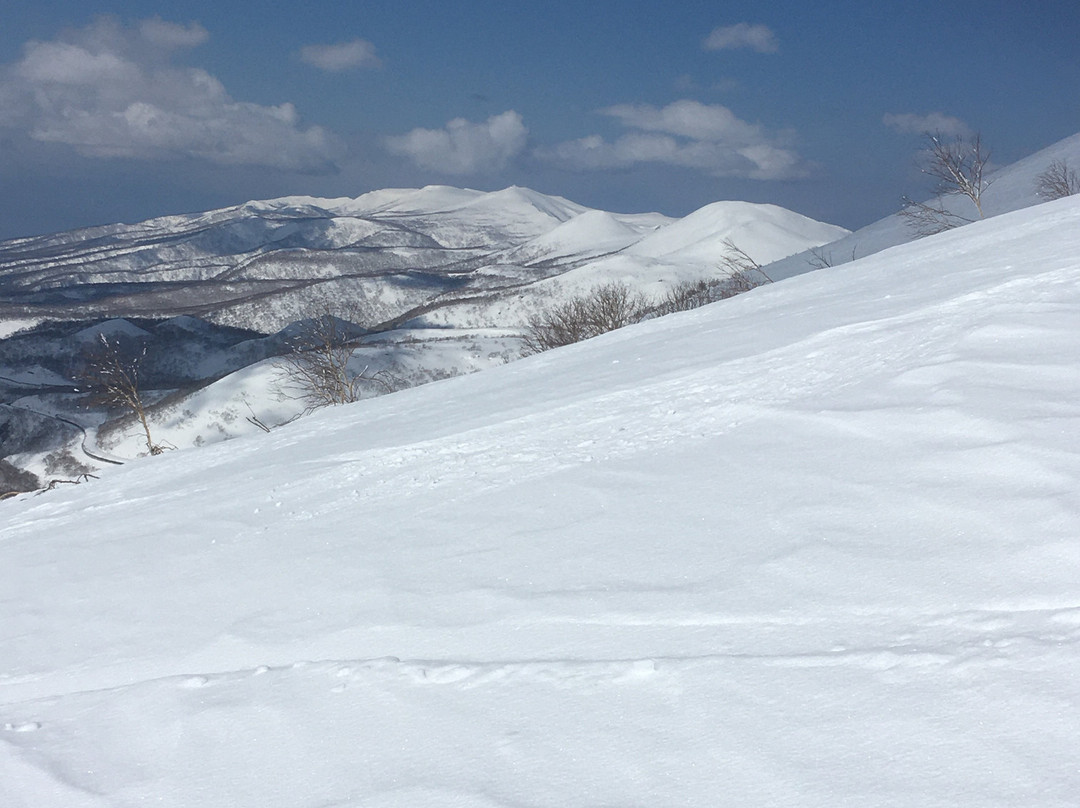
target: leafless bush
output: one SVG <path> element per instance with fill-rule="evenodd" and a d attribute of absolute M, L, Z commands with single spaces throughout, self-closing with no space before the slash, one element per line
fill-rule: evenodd
<path fill-rule="evenodd" d="M 624 283 L 611 283 L 596 287 L 592 290 L 587 309 L 589 326 L 596 334 L 605 333 L 640 321 L 647 307 L 647 302 L 643 295 Z"/>
<path fill-rule="evenodd" d="M 529 318 L 524 338 L 524 354 L 532 354 L 575 343 L 640 321 L 648 311 L 647 302 L 643 295 L 626 284 L 615 282 L 594 287 L 587 293 L 551 307 Z"/>
<path fill-rule="evenodd" d="M 288 352 L 278 360 L 277 367 L 281 377 L 281 385 L 286 393 L 305 402 L 308 410 L 354 402 L 361 399 L 365 391 L 374 387 L 390 393 L 394 388 L 393 379 L 386 373 L 369 374 L 366 368 L 358 372 L 350 367 L 350 361 L 358 343 L 355 326 L 327 311 L 299 323 L 295 334 L 288 342 Z"/>
<path fill-rule="evenodd" d="M 705 279 L 694 281 L 684 281 L 673 286 L 650 311 L 654 316 L 663 316 L 677 312 L 690 310 L 735 296 L 769 282 L 760 277 L 755 277 L 741 272 L 725 278 Z"/>
<path fill-rule="evenodd" d="M 111 339 L 102 333 L 93 347 L 86 351 L 77 374 L 78 381 L 88 392 L 88 404 L 126 411 L 135 417 L 144 432 L 147 451 L 152 455 L 158 455 L 165 451 L 166 447 L 153 441 L 139 378 L 140 369 L 146 358 L 146 346 L 116 338 Z"/>
<path fill-rule="evenodd" d="M 597 286 L 586 294 L 551 307 L 529 319 L 524 337 L 523 353 L 528 355 L 571 344 L 653 317 L 691 309 L 734 296 L 772 281 L 761 266 L 730 240 L 726 238 L 718 266 L 727 273 L 719 278 L 678 283 L 658 302 L 651 305 L 644 295 L 624 283 L 613 283 Z"/>
<path fill-rule="evenodd" d="M 1036 177 L 1035 185 L 1036 195 L 1048 201 L 1058 199 L 1073 195 L 1080 194 L 1080 176 L 1070 169 L 1065 159 L 1053 161 L 1046 170 Z"/>
<path fill-rule="evenodd" d="M 652 315 L 659 316 L 696 308 L 737 295 L 773 281 L 762 267 L 730 239 L 724 239 L 724 251 L 720 258 L 719 265 L 727 274 L 723 277 L 682 282 L 674 285 L 651 310 Z"/>
<path fill-rule="evenodd" d="M 943 198 L 950 196 L 964 196 L 973 203 L 980 219 L 984 217 L 981 197 L 993 181 L 984 177 L 991 153 L 984 148 L 979 134 L 966 138 L 958 136 L 949 140 L 940 133 L 925 133 L 927 146 L 923 154 L 921 171 L 936 180 L 935 194 L 938 198 L 935 204 L 915 202 L 905 196 L 900 215 L 915 232 L 921 236 L 930 235 L 975 221 L 945 209 Z"/>
<path fill-rule="evenodd" d="M 902 200 L 902 206 L 898 216 L 919 236 L 925 237 L 949 230 L 972 222 L 973 220 L 954 213 L 946 209 L 939 199 L 933 204 L 917 202 L 905 196 Z"/>
<path fill-rule="evenodd" d="M 722 241 L 724 251 L 720 258 L 720 267 L 728 272 L 737 285 L 745 286 L 739 291 L 745 291 L 772 281 L 761 266 L 743 250 L 736 245 L 729 237 Z"/>
<path fill-rule="evenodd" d="M 834 264 L 834 260 L 831 252 L 826 253 L 822 247 L 815 247 L 810 249 L 811 258 L 807 262 L 815 269 L 831 268 Z"/>
<path fill-rule="evenodd" d="M 656 316 L 665 316 L 676 312 L 692 310 L 724 298 L 731 295 L 724 294 L 723 285 L 723 280 L 717 279 L 701 280 L 693 281 L 683 281 L 672 286 L 656 305 L 652 308 L 652 313 Z"/>

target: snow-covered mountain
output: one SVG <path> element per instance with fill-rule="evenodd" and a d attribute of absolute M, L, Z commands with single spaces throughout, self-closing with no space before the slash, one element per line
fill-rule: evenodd
<path fill-rule="evenodd" d="M 1069 806 L 1080 791 L 1075 748 L 1080 729 L 1080 311 L 1080 198 L 1070 197 L 980 223 L 494 369 L 320 412 L 283 429 L 105 470 L 101 480 L 0 503 L 0 804 L 17 808 L 218 808 L 602 806 Z"/>
<path fill-rule="evenodd" d="M 72 378 L 76 356 L 104 331 L 139 335 L 150 359 L 142 380 L 154 404 L 150 417 L 166 446 L 203 445 L 289 420 L 305 407 L 282 393 L 272 367 L 249 367 L 284 351 L 291 323 L 326 311 L 368 329 L 354 357 L 355 364 L 392 374 L 401 387 L 491 367 L 518 357 L 524 324 L 538 309 L 615 279 L 658 298 L 677 281 L 722 277 L 725 239 L 764 262 L 830 240 L 848 232 L 772 206 L 730 202 L 714 204 L 680 221 L 655 214 L 620 214 L 588 209 L 567 200 L 516 187 L 490 193 L 441 186 L 376 191 L 353 199 L 283 198 L 214 211 L 0 243 L 0 336 L 0 392 L 0 459 L 38 475 L 42 484 L 98 469 L 101 456 L 135 457 L 146 444 L 120 424 L 97 430 L 109 413 L 86 410 Z M 33 384 L 35 368 L 62 379 L 62 384 Z M 0 465 L 0 493 L 8 489 Z"/>
<path fill-rule="evenodd" d="M 833 240 L 847 232 L 775 207 L 736 203 L 677 222 L 657 214 L 615 214 L 587 209 L 570 201 L 517 187 L 489 193 L 433 185 L 425 188 L 376 191 L 353 199 L 283 198 L 198 214 L 165 217 L 133 225 L 115 225 L 0 243 L 0 320 L 196 316 L 239 327 L 272 333 L 325 301 L 347 298 L 369 327 L 406 316 L 410 311 L 452 304 L 456 299 L 502 296 L 527 284 L 585 265 L 599 256 L 640 246 L 639 261 L 651 256 L 647 241 L 676 224 L 668 263 L 717 271 L 717 252 L 708 253 L 720 233 L 739 242 L 741 248 L 766 260 Z M 679 255 L 677 232 L 686 245 L 698 243 L 698 251 Z"/>

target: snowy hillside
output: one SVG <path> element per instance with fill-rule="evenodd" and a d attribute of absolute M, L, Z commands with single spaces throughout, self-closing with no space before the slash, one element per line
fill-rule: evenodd
<path fill-rule="evenodd" d="M 1080 263 L 1080 198 L 1068 198 L 980 223 L 492 370 L 326 411 L 270 433 L 112 468 L 100 481 L 0 502 L 0 804 L 14 808 L 327 808 L 570 806 L 1047 807 L 1074 806 L 1080 785 L 1075 749 L 1080 727 Z"/>
<path fill-rule="evenodd" d="M 1045 202 L 1037 192 L 1037 177 L 1057 161 L 1063 161 L 1070 167 L 1080 167 L 1080 132 L 1021 160 L 993 171 L 986 176 L 990 183 L 982 197 L 984 212 L 988 218 Z M 793 253 L 771 265 L 769 272 L 774 279 L 786 278 L 820 267 L 823 260 L 830 265 L 836 265 L 914 240 L 919 236 L 901 216 L 894 214 L 842 237 L 818 250 Z M 967 199 L 953 197 L 942 200 L 946 209 L 974 218 L 973 207 Z"/>
<path fill-rule="evenodd" d="M 149 418 L 163 445 L 186 449 L 248 433 L 296 418 L 306 407 L 280 388 L 271 359 L 286 351 L 291 323 L 328 313 L 363 327 L 352 364 L 390 375 L 398 388 L 501 365 L 519 356 L 524 325 L 540 309 L 614 279 L 659 299 L 678 281 L 726 278 L 721 259 L 729 239 L 762 261 L 835 239 L 846 231 L 773 206 L 728 202 L 709 206 L 681 221 L 655 214 L 620 214 L 588 209 L 567 200 L 516 187 L 490 193 L 441 186 L 376 191 L 353 199 L 280 198 L 221 210 L 0 243 L 0 493 L 34 487 L 24 478 L 8 480 L 4 462 L 37 476 L 39 486 L 97 471 L 104 453 L 112 459 L 133 458 L 147 449 L 143 429 L 103 423 L 112 413 L 88 407 L 76 381 L 83 353 L 100 335 L 137 337 L 148 358 L 141 381 L 152 405 Z M 32 384 L 23 377 L 37 367 L 63 379 L 61 384 Z"/>

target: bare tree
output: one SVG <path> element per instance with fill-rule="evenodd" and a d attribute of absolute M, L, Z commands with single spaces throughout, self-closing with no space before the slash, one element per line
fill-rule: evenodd
<path fill-rule="evenodd" d="M 921 171 L 936 180 L 935 193 L 938 199 L 932 204 L 917 202 L 905 197 L 900 215 L 919 235 L 930 235 L 975 221 L 945 208 L 944 197 L 961 196 L 971 201 L 980 219 L 984 217 L 982 202 L 983 194 L 993 181 L 985 176 L 991 153 L 984 148 L 979 134 L 966 138 L 958 136 L 949 140 L 940 133 L 925 133 L 927 147 L 923 154 Z"/>
<path fill-rule="evenodd" d="M 772 283 L 772 280 L 760 265 L 743 250 L 736 245 L 732 239 L 726 238 L 722 241 L 724 252 L 720 259 L 720 266 L 729 272 L 731 279 L 741 292 L 768 283 Z"/>
<path fill-rule="evenodd" d="M 283 385 L 291 395 L 304 401 L 309 411 L 326 406 L 351 403 L 361 399 L 365 390 L 376 387 L 388 393 L 394 389 L 392 376 L 385 372 L 369 374 L 366 368 L 358 372 L 349 365 L 358 343 L 355 326 L 325 310 L 318 316 L 299 322 L 296 333 L 288 342 L 288 352 L 278 360 L 278 369 L 283 378 Z"/>
<path fill-rule="evenodd" d="M 1065 158 L 1051 162 L 1047 169 L 1036 177 L 1035 188 L 1037 195 L 1049 201 L 1073 195 L 1080 194 L 1080 176 L 1070 169 Z"/>
<path fill-rule="evenodd" d="M 139 379 L 140 369 L 146 357 L 146 346 L 125 342 L 117 338 L 109 339 L 105 334 L 100 333 L 96 344 L 84 355 L 81 367 L 77 373 L 80 383 L 88 389 L 89 403 L 130 412 L 140 424 L 144 433 L 147 450 L 152 455 L 159 455 L 167 448 L 153 441 Z"/>
<path fill-rule="evenodd" d="M 647 302 L 643 295 L 624 283 L 615 282 L 594 287 L 587 293 L 551 307 L 529 318 L 524 337 L 524 353 L 528 355 L 571 344 L 638 322 L 646 315 L 648 308 Z"/>

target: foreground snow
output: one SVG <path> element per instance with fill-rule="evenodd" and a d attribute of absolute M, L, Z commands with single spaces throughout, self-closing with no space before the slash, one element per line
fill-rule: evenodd
<path fill-rule="evenodd" d="M 404 807 L 643 806 L 1074 806 L 1080 685 L 1080 200 L 1070 199 L 1013 214 L 487 372 L 323 412 L 273 433 L 125 465 L 98 482 L 0 504 L 0 804 L 17 808 L 100 806 Z"/>

